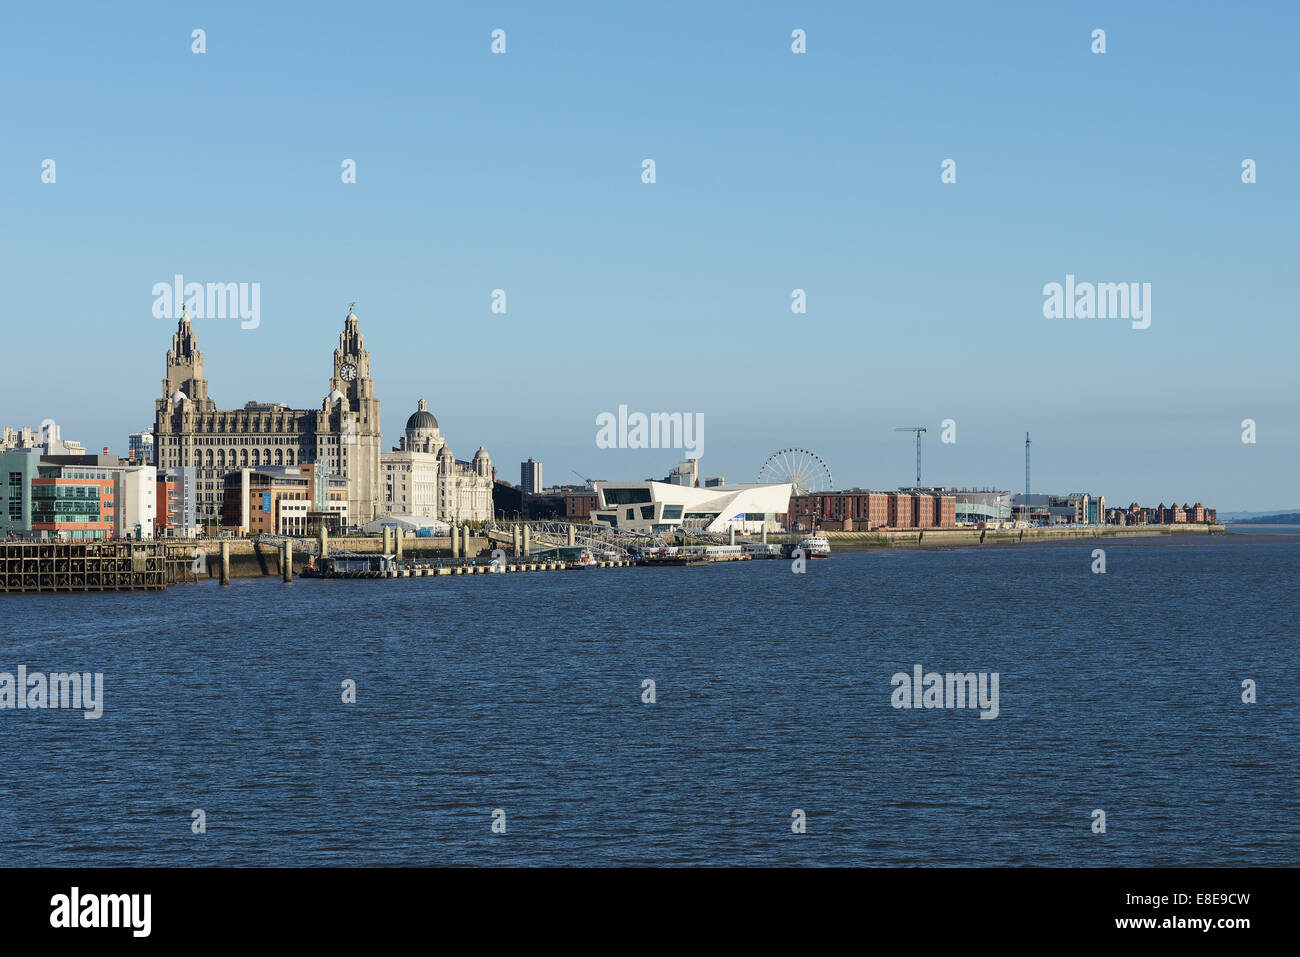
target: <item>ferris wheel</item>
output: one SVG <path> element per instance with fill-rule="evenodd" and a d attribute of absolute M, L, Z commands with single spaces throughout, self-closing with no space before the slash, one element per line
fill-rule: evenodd
<path fill-rule="evenodd" d="M 793 494 L 802 495 L 814 492 L 832 491 L 834 487 L 832 473 L 825 461 L 813 451 L 800 448 L 787 448 L 775 452 L 765 460 L 759 471 L 757 479 L 758 483 L 789 483 L 793 485 Z"/>

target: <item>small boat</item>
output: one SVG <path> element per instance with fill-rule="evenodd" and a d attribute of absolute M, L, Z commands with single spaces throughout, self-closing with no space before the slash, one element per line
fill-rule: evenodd
<path fill-rule="evenodd" d="M 568 569 L 579 569 L 594 568 L 598 567 L 598 563 L 593 554 L 589 550 L 584 549 L 576 560 L 568 564 Z"/>
<path fill-rule="evenodd" d="M 813 559 L 822 559 L 830 557 L 830 545 L 828 539 L 819 535 L 812 535 L 801 540 L 798 547 L 804 552 L 806 558 Z"/>

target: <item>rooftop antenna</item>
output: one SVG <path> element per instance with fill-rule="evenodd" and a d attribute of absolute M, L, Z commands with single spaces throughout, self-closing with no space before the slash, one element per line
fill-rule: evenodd
<path fill-rule="evenodd" d="M 914 432 L 916 435 L 916 487 L 921 487 L 921 434 L 929 431 L 924 427 L 901 427 L 895 429 L 896 432 Z"/>

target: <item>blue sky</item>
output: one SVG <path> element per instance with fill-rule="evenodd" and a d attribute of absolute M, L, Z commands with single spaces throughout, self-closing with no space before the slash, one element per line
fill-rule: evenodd
<path fill-rule="evenodd" d="M 261 326 L 246 331 L 233 319 L 197 322 L 212 396 L 224 408 L 252 399 L 318 407 L 348 302 L 356 299 L 391 446 L 422 393 L 459 457 L 485 444 L 506 479 L 532 454 L 551 480 L 662 476 L 679 452 L 597 449 L 595 415 L 618 409 L 703 413 L 705 473 L 750 482 L 769 451 L 805 445 L 830 462 L 837 486 L 894 487 L 913 480 L 912 438 L 893 427 L 925 424 L 925 483 L 1022 488 L 1024 431 L 1034 433 L 1034 489 L 1104 493 L 1111 502 L 1203 501 L 1225 510 L 1294 506 L 1300 444 L 1295 408 L 1297 175 L 1297 4 L 685 4 L 128 4 L 9 7 L 0 44 L 0 270 L 6 310 L 0 422 L 16 426 L 54 417 L 69 437 L 124 453 L 126 433 L 150 425 L 174 322 L 153 318 L 151 286 L 180 272 L 193 282 L 261 282 Z M 1070 273 L 1086 281 L 1152 283 L 1152 324 L 1044 318 L 1042 287 Z M 807 290 L 808 314 L 791 314 L 792 289 Z M 1242 419 L 1258 422 L 1257 444 L 1241 443 Z M 1257 161 L 1258 183 L 1241 183 L 1242 159 Z M 940 443 L 939 424 L 956 419 L 957 443 Z M 806 30 L 808 53 L 791 53 L 792 29 Z M 507 54 L 490 53 L 493 29 L 506 30 Z M 940 183 L 940 163 L 956 160 L 957 183 Z M 495 288 L 507 291 L 507 314 L 490 313 Z M 340 182 L 342 160 L 356 160 L 357 183 Z M 1093 29 L 1106 30 L 1107 53 L 1090 52 Z M 41 183 L 43 159 L 57 161 L 57 183 Z M 657 183 L 641 182 L 642 159 L 656 160 Z M 190 52 L 194 28 L 206 30 L 206 54 Z"/>

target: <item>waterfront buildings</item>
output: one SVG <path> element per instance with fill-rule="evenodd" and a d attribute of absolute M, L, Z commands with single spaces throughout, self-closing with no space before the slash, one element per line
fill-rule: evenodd
<path fill-rule="evenodd" d="M 1107 524 L 1127 526 L 1138 525 L 1158 524 L 1208 523 L 1217 524 L 1217 509 L 1204 506 L 1200 503 L 1167 506 L 1162 503 L 1155 507 L 1143 507 L 1134 501 L 1128 507 L 1108 509 L 1105 513 Z"/>
<path fill-rule="evenodd" d="M 42 455 L 39 449 L 0 451 L 0 475 L 4 476 L 0 504 L 0 531 L 7 537 L 88 541 L 122 538 L 149 539 L 156 535 L 157 475 L 152 466 L 133 466 L 113 456 L 77 455 Z"/>
<path fill-rule="evenodd" d="M 1012 495 L 1012 506 L 1016 519 L 1037 525 L 1100 524 L 1105 522 L 1105 496 L 1078 492 L 1065 495 L 1050 494 Z"/>
<path fill-rule="evenodd" d="M 226 474 L 223 483 L 223 524 L 246 535 L 269 534 L 293 536 L 310 536 L 317 533 L 323 523 L 336 535 L 348 524 L 349 514 L 348 482 L 345 478 L 329 474 L 326 470 L 310 463 L 297 466 L 263 466 L 256 469 L 242 468 Z"/>
<path fill-rule="evenodd" d="M 891 493 L 859 489 L 811 493 L 791 497 L 786 523 L 791 530 L 804 531 L 816 528 L 831 531 L 869 531 L 882 528 L 909 529 L 956 528 L 956 497 L 950 492 L 935 488 L 906 488 Z"/>
<path fill-rule="evenodd" d="M 281 403 L 247 402 L 242 410 L 220 410 L 209 396 L 203 358 L 189 316 L 182 314 L 167 358 L 161 398 L 155 401 L 155 460 L 162 469 L 188 467 L 196 469 L 198 520 L 205 525 L 224 524 L 225 477 L 230 471 L 315 463 L 347 481 L 348 513 L 353 522 L 368 522 L 379 511 L 380 443 L 380 405 L 370 373 L 370 358 L 355 314 L 349 311 L 334 354 L 329 389 L 318 410 L 292 409 Z"/>
<path fill-rule="evenodd" d="M 773 483 L 702 488 L 692 485 L 656 481 L 626 482 L 599 481 L 594 484 L 599 506 L 591 512 L 591 520 L 621 529 L 644 533 L 670 531 L 685 526 L 716 533 L 725 532 L 734 527 L 737 531 L 754 532 L 778 529 L 778 516 L 789 510 L 793 486 L 789 483 Z"/>
<path fill-rule="evenodd" d="M 425 399 L 421 396 L 415 411 L 407 420 L 405 432 L 398 447 L 379 456 L 382 480 L 380 515 L 408 515 L 456 523 L 468 521 L 485 521 L 493 516 L 493 466 L 487 450 L 481 445 L 470 462 L 456 460 L 441 432 L 437 419 L 428 409 Z"/>
<path fill-rule="evenodd" d="M 536 461 L 530 456 L 528 460 L 521 464 L 521 477 L 520 486 L 525 494 L 537 494 L 543 489 L 542 464 Z"/>

